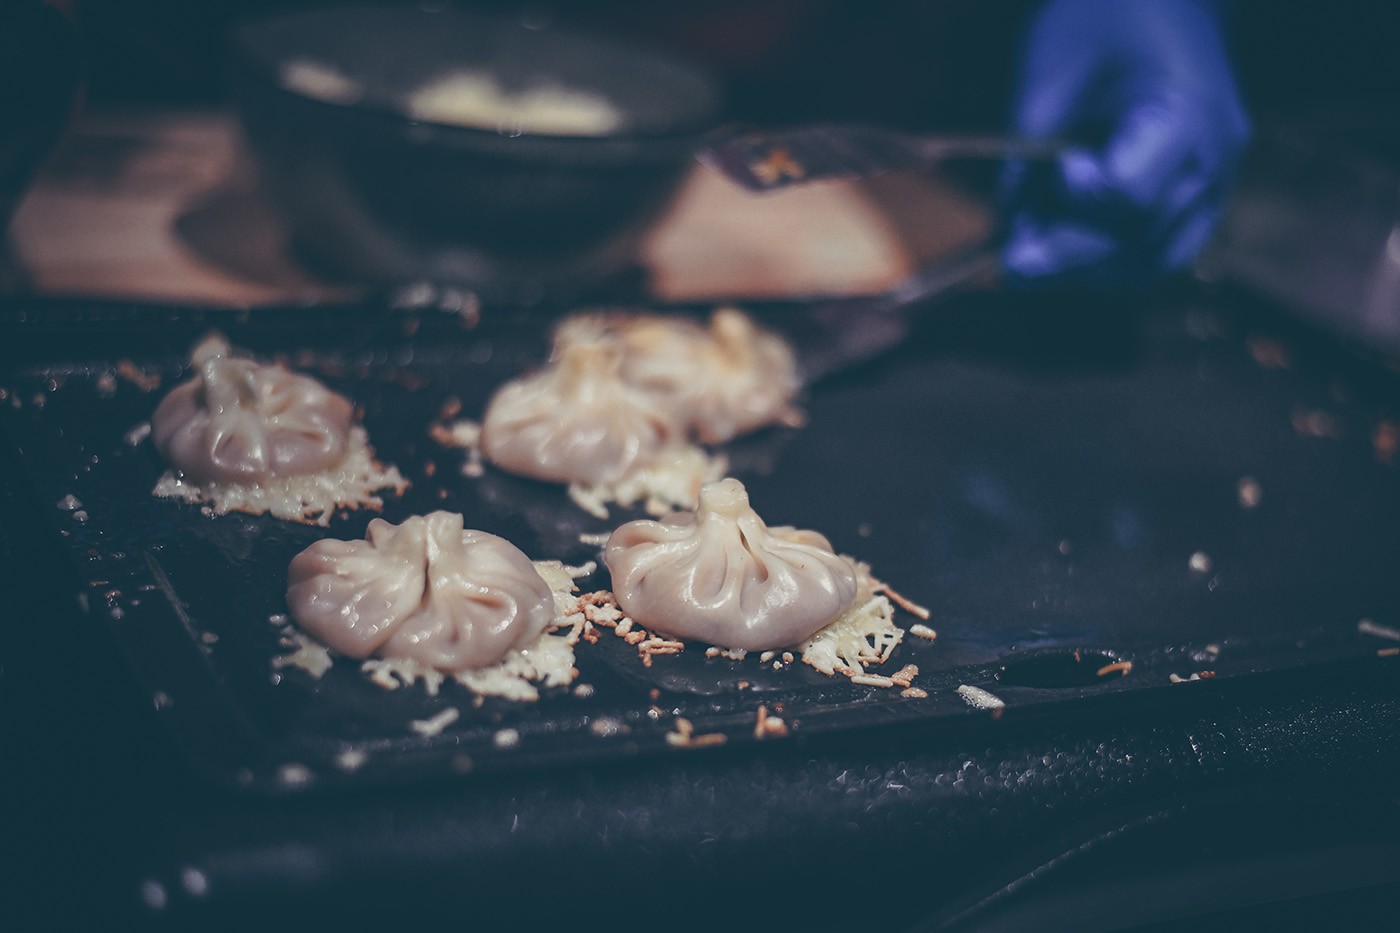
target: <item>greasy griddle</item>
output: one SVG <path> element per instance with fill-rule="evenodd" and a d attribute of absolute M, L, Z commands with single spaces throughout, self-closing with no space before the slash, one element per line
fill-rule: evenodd
<path fill-rule="evenodd" d="M 327 529 L 240 514 L 209 518 L 196 507 L 147 494 L 164 468 L 148 440 L 133 446 L 125 436 L 187 370 L 188 345 L 212 326 L 264 357 L 279 355 L 357 401 L 380 459 L 397 464 L 414 486 L 382 510 L 391 522 L 442 507 L 516 543 L 532 556 L 581 563 L 599 556 L 578 535 L 605 532 L 638 511 L 599 521 L 576 508 L 561 489 L 500 474 L 461 476 L 463 454 L 430 441 L 427 429 L 449 397 L 477 416 L 493 388 L 543 359 L 548 315 L 488 309 L 479 318 L 375 308 L 220 312 L 52 303 L 5 309 L 4 423 L 76 566 L 92 623 L 108 625 L 180 745 L 204 772 L 229 785 L 273 792 L 655 754 L 706 754 L 667 742 L 681 715 L 701 734 L 723 734 L 730 749 L 880 723 L 1014 714 L 1033 705 L 1080 703 L 1126 691 L 1209 689 L 1208 683 L 1172 684 L 1170 675 L 1226 678 L 1372 655 L 1398 643 L 1369 632 L 1399 623 L 1400 485 L 1375 431 L 1397 414 L 1395 373 L 1242 301 L 1188 295 L 1136 312 L 1024 312 L 997 299 L 964 298 L 926 320 L 902 349 L 872 365 L 825 380 L 810 391 L 806 429 L 765 431 L 726 450 L 767 521 L 816 528 L 932 613 L 937 640 L 907 637 L 881 674 L 915 663 L 926 699 L 828 677 L 808 668 L 706 658 L 700 644 L 645 668 L 633 647 L 610 634 L 576 649 L 579 678 L 593 693 L 549 689 L 537 703 L 480 699 L 451 681 L 433 698 L 419 686 L 386 692 L 343 658 L 319 681 L 296 667 L 276 669 L 287 562 L 318 537 L 360 538 L 373 512 L 339 514 Z M 800 335 L 801 307 L 755 308 L 761 319 Z M 760 704 L 790 725 L 787 737 L 754 738 Z M 995 693 L 1006 710 L 976 710 L 956 689 L 965 684 Z M 435 737 L 410 728 L 450 707 L 461 716 Z M 1263 493 L 1257 508 L 1241 506 L 1238 483 L 1249 475 Z M 141 369 L 163 377 L 153 392 L 128 376 Z M 603 571 L 581 582 L 586 590 L 608 585 Z"/>

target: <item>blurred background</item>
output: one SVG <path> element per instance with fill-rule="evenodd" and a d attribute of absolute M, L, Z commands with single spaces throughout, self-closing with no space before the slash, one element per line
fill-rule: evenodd
<path fill-rule="evenodd" d="M 451 6 L 551 20 L 633 37 L 684 53 L 718 71 L 730 84 L 732 117 L 761 123 L 856 118 L 913 127 L 995 127 L 1004 121 L 1017 43 L 1036 0 L 889 0 L 875 5 L 852 0 L 694 0 L 663 4 L 634 0 L 580 0 L 551 4 L 482 0 L 460 0 Z M 1394 53 L 1400 12 L 1387 0 L 1354 0 L 1326 8 L 1313 4 L 1236 0 L 1233 16 L 1234 53 L 1251 108 L 1262 118 L 1344 108 L 1394 110 L 1395 88 L 1400 87 L 1400 60 Z M 227 99 L 223 56 L 227 28 L 241 18 L 327 4 L 290 0 L 65 0 L 59 3 L 80 21 L 93 106 L 155 102 L 193 106 L 213 106 Z"/>
<path fill-rule="evenodd" d="M 50 0 L 77 27 L 73 38 L 52 40 L 59 62 L 81 71 L 82 85 L 70 130 L 14 216 L 0 284 L 11 290 L 216 304 L 259 304 L 343 299 L 356 285 L 302 260 L 259 186 L 230 107 L 229 32 L 241 20 L 319 5 L 292 0 Z M 1228 5 L 1233 58 L 1255 128 L 1255 141 L 1238 193 L 1206 263 L 1212 275 L 1232 275 L 1354 336 L 1391 346 L 1400 345 L 1399 276 L 1386 246 L 1400 216 L 1400 130 L 1393 90 L 1400 85 L 1400 59 L 1393 54 L 1400 15 L 1392 2 L 1360 0 L 1334 7 L 1241 0 Z M 1006 127 L 1018 54 L 1036 0 L 899 0 L 873 5 L 847 0 L 713 0 L 666 4 L 619 0 L 531 3 L 463 0 L 452 6 L 625 38 L 696 61 L 723 80 L 727 120 L 767 127 L 818 121 L 857 121 L 920 130 L 998 131 Z M 807 186 L 764 197 L 749 196 L 699 170 L 641 245 L 638 264 L 651 296 L 663 300 L 866 293 L 887 288 L 928 261 L 987 233 L 994 169 L 988 167 L 953 180 L 930 173 Z M 54 53 L 41 64 L 15 65 L 35 76 L 57 70 Z"/>
<path fill-rule="evenodd" d="M 0 260 L 0 296 L 60 296 L 188 306 L 326 305 L 374 296 L 363 282 L 316 266 L 298 249 L 250 154 L 235 106 L 229 51 L 230 33 L 242 20 L 326 4 L 283 0 L 12 0 L 0 4 L 1 219 L 8 219 Z M 1232 58 L 1254 126 L 1253 141 L 1222 227 L 1193 272 L 1203 279 L 1229 279 L 1342 336 L 1396 354 L 1400 349 L 1400 7 L 1391 0 L 1332 3 L 1228 2 Z M 678 54 L 715 73 L 725 87 L 725 120 L 765 127 L 848 120 L 925 131 L 1002 131 L 1007 125 L 1020 48 L 1038 0 L 689 0 L 573 0 L 551 3 L 459 0 L 452 6 L 614 36 Z M 626 284 L 633 294 L 660 301 L 864 294 L 880 291 L 993 229 L 996 165 L 956 173 L 908 172 L 752 194 L 693 164 L 674 202 L 652 219 Z M 92 814 L 131 812 L 138 788 L 154 797 L 140 804 L 178 814 L 205 810 L 203 785 L 180 788 L 189 810 L 172 809 L 157 790 L 108 783 L 90 800 L 87 777 L 105 776 L 132 747 L 167 749 L 154 721 L 139 720 L 133 740 L 92 710 L 129 686 L 125 669 L 105 657 L 85 659 L 69 682 L 112 683 L 111 693 L 49 695 L 49 674 L 9 675 L 17 711 L 40 696 L 49 704 L 12 746 L 48 795 L 28 817 L 31 836 L 109 876 L 109 850 L 125 853 L 129 838 L 70 847 Z M 1383 809 L 1335 818 L 1325 809 L 1270 810 L 1260 822 L 1232 832 L 1229 812 L 1154 830 L 1141 846 L 1150 868 L 1200 839 L 1287 854 L 1296 837 L 1342 838 L 1360 821 L 1392 848 L 1397 808 L 1389 791 Z M 1386 927 L 1394 914 L 1394 886 L 1363 894 L 1290 901 L 1195 924 L 1197 929 Z M 1124 903 L 1150 915 L 1150 892 L 1177 894 L 1210 881 L 1227 890 L 1237 877 L 1207 862 L 1187 876 L 1158 873 L 1145 893 L 1125 887 Z M 1318 791 L 1340 809 L 1371 804 L 1340 779 Z M 43 895 L 68 888 L 62 872 L 35 858 Z M 52 593 L 45 603 L 11 609 L 11 617 L 62 618 Z M 185 775 L 158 755 L 150 767 L 175 786 Z M 70 769 L 46 774 L 44 754 L 58 747 Z M 1357 867 L 1327 850 L 1320 856 L 1342 877 Z M 1329 734 L 1317 742 L 1318 756 L 1340 771 Z M 234 835 L 254 837 L 235 810 L 225 823 Z M 1003 928 L 1033 928 L 1046 914 L 1014 917 Z M 1311 880 L 1319 863 L 1307 862 L 1288 878 Z M 1116 866 L 1091 863 L 1088 884 Z M 48 729 L 50 721 L 77 725 L 73 734 Z M 29 808 L 34 799 L 14 793 L 12 805 Z M 28 490 L 2 489 L 19 502 Z"/>

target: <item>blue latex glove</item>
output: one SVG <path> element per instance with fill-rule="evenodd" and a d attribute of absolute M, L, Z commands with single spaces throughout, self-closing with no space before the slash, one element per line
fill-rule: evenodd
<path fill-rule="evenodd" d="M 1014 114 L 1015 130 L 1028 137 L 1058 136 L 1085 142 L 1052 165 L 1011 164 L 1006 171 L 1002 188 L 1008 235 L 1002 259 L 1011 282 L 1026 285 L 1058 283 L 1125 285 L 1156 278 L 1187 266 L 1206 243 L 1220 215 L 1250 130 L 1222 37 L 1223 3 L 1209 0 L 1048 0 L 1031 26 Z"/>

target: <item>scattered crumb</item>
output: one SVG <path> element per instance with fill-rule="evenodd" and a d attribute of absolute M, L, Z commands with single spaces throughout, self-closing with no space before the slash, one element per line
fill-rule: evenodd
<path fill-rule="evenodd" d="M 277 780 L 286 787 L 302 787 L 311 783 L 314 779 L 314 774 L 309 768 L 298 763 L 287 763 L 277 768 Z"/>
<path fill-rule="evenodd" d="M 927 691 L 916 687 L 909 687 L 902 691 L 901 696 L 908 698 L 916 698 L 921 699 L 929 697 Z"/>
<path fill-rule="evenodd" d="M 881 675 L 861 674 L 857 674 L 850 677 L 851 682 L 858 685 L 888 688 L 895 686 L 895 681 L 890 677 Z"/>
<path fill-rule="evenodd" d="M 894 590 L 887 584 L 880 581 L 874 581 L 873 593 L 885 595 L 898 606 L 914 615 L 923 621 L 928 621 L 931 616 L 930 610 L 909 600 Z"/>
<path fill-rule="evenodd" d="M 654 635 L 642 639 L 636 643 L 644 666 L 651 667 L 653 656 L 677 654 L 684 650 L 684 642 L 669 639 Z"/>
<path fill-rule="evenodd" d="M 982 710 L 998 710 L 1005 707 L 1005 702 L 1000 698 L 984 689 L 969 685 L 960 685 L 956 690 L 971 707 Z"/>
<path fill-rule="evenodd" d="M 1188 563 L 1189 568 L 1194 572 L 1203 574 L 1211 571 L 1213 564 L 1209 555 L 1202 551 L 1196 551 L 1190 557 Z"/>
<path fill-rule="evenodd" d="M 576 595 L 578 589 L 576 581 L 592 575 L 598 569 L 595 561 L 589 561 L 579 566 L 566 565 L 559 561 L 548 560 L 534 562 L 535 569 L 550 587 L 555 596 L 556 610 L 556 627 L 575 623 L 571 617 L 580 612 L 580 597 Z"/>
<path fill-rule="evenodd" d="M 612 737 L 630 732 L 630 727 L 616 718 L 608 717 L 601 717 L 592 721 L 589 725 L 590 732 L 597 736 L 605 738 Z"/>
<path fill-rule="evenodd" d="M 591 533 L 585 532 L 579 534 L 578 539 L 580 543 L 586 546 L 590 546 L 601 547 L 605 546 L 610 537 L 610 533 Z"/>
<path fill-rule="evenodd" d="M 1104 677 L 1115 672 L 1125 677 L 1133 670 L 1133 663 L 1128 660 L 1122 660 L 1103 666 L 1096 671 L 1096 677 Z"/>
<path fill-rule="evenodd" d="M 474 478 L 484 474 L 484 461 L 480 446 L 481 424 L 472 420 L 448 421 L 461 409 L 460 402 L 454 398 L 442 407 L 442 420 L 429 425 L 429 435 L 436 442 L 446 447 L 459 448 L 465 451 L 467 455 L 461 471 L 463 475 Z"/>
<path fill-rule="evenodd" d="M 69 494 L 60 499 L 56 504 L 57 508 L 64 511 L 72 512 L 82 508 L 82 503 L 76 496 Z"/>
<path fill-rule="evenodd" d="M 149 373 L 127 358 L 118 361 L 115 372 L 117 376 L 131 383 L 143 392 L 149 393 L 160 387 L 162 380 L 161 375 Z"/>
<path fill-rule="evenodd" d="M 1251 476 L 1244 476 L 1239 481 L 1237 487 L 1238 504 L 1243 508 L 1248 509 L 1256 508 L 1260 504 L 1262 497 L 1262 486 Z"/>
<path fill-rule="evenodd" d="M 492 737 L 492 743 L 496 748 L 505 749 L 516 747 L 520 741 L 520 733 L 515 728 L 504 728 L 494 733 Z"/>
<path fill-rule="evenodd" d="M 896 685 L 906 688 L 910 687 L 914 678 L 918 676 L 919 672 L 918 666 L 912 663 L 906 665 L 898 671 L 891 675 L 890 678 Z"/>
<path fill-rule="evenodd" d="M 1339 438 L 1341 434 L 1340 428 L 1333 416 L 1321 410 L 1299 408 L 1294 410 L 1292 417 L 1292 423 L 1295 431 L 1302 436 L 1317 438 Z"/>
<path fill-rule="evenodd" d="M 696 445 L 679 444 L 661 452 L 651 463 L 642 466 L 623 478 L 612 483 L 586 486 L 577 483 L 567 486 L 568 497 L 580 508 L 599 519 L 609 518 L 608 504 L 629 508 L 640 502 L 647 513 L 656 516 L 664 515 L 678 508 L 695 508 L 700 487 L 724 477 L 728 469 L 728 459 L 719 454 L 710 454 Z"/>
<path fill-rule="evenodd" d="M 187 866 L 181 870 L 180 875 L 181 885 L 187 894 L 196 898 L 202 897 L 208 894 L 209 884 L 207 876 L 199 869 Z"/>
<path fill-rule="evenodd" d="M 387 690 L 394 690 L 412 685 L 421 679 L 424 683 L 424 689 L 428 696 L 436 697 L 446 677 L 443 673 L 432 668 L 423 666 L 407 659 L 371 658 L 361 663 L 361 671 L 366 674 L 373 683 Z"/>
<path fill-rule="evenodd" d="M 491 695 L 519 701 L 533 701 L 539 698 L 539 684 L 546 687 L 566 685 L 576 676 L 569 636 L 545 632 L 526 647 L 512 650 L 501 663 L 480 670 L 459 672 L 451 677 L 480 696 Z M 411 685 L 421 679 L 429 696 L 436 696 L 448 674 L 407 659 L 368 659 L 360 667 L 379 686 L 392 690 Z"/>
<path fill-rule="evenodd" d="M 1388 465 L 1394 462 L 1397 449 L 1400 449 L 1400 425 L 1393 421 L 1381 420 L 1376 425 L 1373 431 L 1372 440 L 1374 455 L 1377 462 Z"/>
<path fill-rule="evenodd" d="M 595 693 L 594 687 L 590 684 L 584 683 L 580 683 L 573 690 L 574 695 L 580 698 L 589 698 Z"/>
<path fill-rule="evenodd" d="M 1400 656 L 1400 647 L 1390 647 L 1388 648 L 1378 649 L 1376 653 L 1378 657 L 1391 657 Z"/>
<path fill-rule="evenodd" d="M 190 503 L 207 503 L 216 515 L 236 510 L 256 514 L 268 513 L 280 519 L 327 525 L 337 508 L 382 508 L 383 500 L 373 493 L 388 488 L 400 496 L 409 485 L 394 465 L 386 467 L 376 462 L 363 427 L 355 426 L 351 431 L 346 457 L 339 467 L 319 473 L 285 477 L 273 482 L 250 485 L 215 482 L 198 485 L 184 480 L 171 470 L 161 477 L 153 491 L 155 496 L 181 499 Z"/>
<path fill-rule="evenodd" d="M 861 522 L 857 528 L 857 533 L 859 537 L 866 538 L 870 537 L 873 533 L 873 526 L 868 522 Z"/>
<path fill-rule="evenodd" d="M 1400 641 L 1400 631 L 1392 627 L 1378 624 L 1368 618 L 1360 620 L 1357 624 L 1357 629 L 1359 633 L 1392 640 Z"/>
<path fill-rule="evenodd" d="M 118 386 L 116 378 L 112 372 L 104 372 L 99 375 L 95 381 L 95 386 L 98 396 L 102 398 L 110 398 L 114 396 L 117 390 Z"/>
<path fill-rule="evenodd" d="M 1257 364 L 1266 369 L 1290 369 L 1292 361 L 1288 348 L 1277 339 L 1259 336 L 1247 338 L 1246 345 L 1251 356 Z"/>
<path fill-rule="evenodd" d="M 446 728 L 459 719 L 460 713 L 458 709 L 450 707 L 425 720 L 414 720 L 409 723 L 412 730 L 425 737 L 434 737 L 438 735 Z"/>
<path fill-rule="evenodd" d="M 799 646 L 803 662 L 830 676 L 838 672 L 850 677 L 864 673 L 866 667 L 883 664 L 903 638 L 904 630 L 893 623 L 894 608 L 889 599 L 885 585 L 872 576 L 868 563 L 852 560 L 857 570 L 858 593 L 852 609 Z"/>
<path fill-rule="evenodd" d="M 353 773 L 359 770 L 368 760 L 368 756 L 364 751 L 357 749 L 346 749 L 335 756 L 334 763 L 339 769 L 348 773 Z"/>
<path fill-rule="evenodd" d="M 756 711 L 755 725 L 753 734 L 756 741 L 771 737 L 782 737 L 787 735 L 789 731 L 788 727 L 781 717 L 769 715 L 767 705 L 760 705 Z"/>
<path fill-rule="evenodd" d="M 652 656 L 658 654 L 677 654 L 685 648 L 684 642 L 661 637 L 637 625 L 621 612 L 611 591 L 602 590 L 580 595 L 576 601 L 577 610 L 583 622 L 582 639 L 591 643 L 597 643 L 599 628 L 611 629 L 616 636 L 637 647 L 639 656 L 645 666 L 650 667 L 652 663 Z"/>
<path fill-rule="evenodd" d="M 1072 542 L 1068 539 L 1063 539 L 1058 542 L 1057 547 L 1058 552 L 1063 556 L 1067 556 L 1071 554 L 1073 550 Z"/>
<path fill-rule="evenodd" d="M 673 747 L 695 748 L 719 745 L 724 744 L 727 740 L 727 736 L 722 733 L 715 733 L 695 735 L 693 723 L 684 717 L 676 717 L 673 723 L 673 731 L 666 733 L 665 738 L 667 744 Z"/>
<path fill-rule="evenodd" d="M 141 422 L 133 427 L 125 433 L 123 438 L 125 443 L 132 447 L 138 447 L 150 434 L 152 429 L 149 422 Z"/>
<path fill-rule="evenodd" d="M 936 640 L 938 636 L 936 631 L 928 626 L 920 623 L 917 623 L 910 626 L 908 630 L 909 634 L 918 637 L 930 640 Z"/>
<path fill-rule="evenodd" d="M 314 679 L 319 680 L 333 665 L 333 660 L 327 647 L 298 631 L 293 631 L 286 636 L 295 650 L 289 654 L 274 657 L 271 662 L 274 670 L 279 670 L 290 666 L 302 669 Z"/>
<path fill-rule="evenodd" d="M 165 889 L 159 882 L 147 879 L 141 883 L 141 896 L 144 904 L 150 909 L 158 912 L 164 910 L 168 903 L 168 895 Z"/>

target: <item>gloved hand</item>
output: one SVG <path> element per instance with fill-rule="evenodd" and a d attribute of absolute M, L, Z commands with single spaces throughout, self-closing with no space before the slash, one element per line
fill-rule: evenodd
<path fill-rule="evenodd" d="M 1186 267 L 1205 244 L 1221 212 L 1251 128 L 1224 48 L 1221 0 L 1048 0 L 1031 26 L 1014 117 L 1015 131 L 1030 137 L 1062 136 L 1083 143 L 1052 164 L 1013 163 L 1004 172 L 1002 191 L 1008 234 L 1002 262 L 1012 282 L 1023 285 L 1057 283 L 1125 285 L 1158 277 Z"/>

